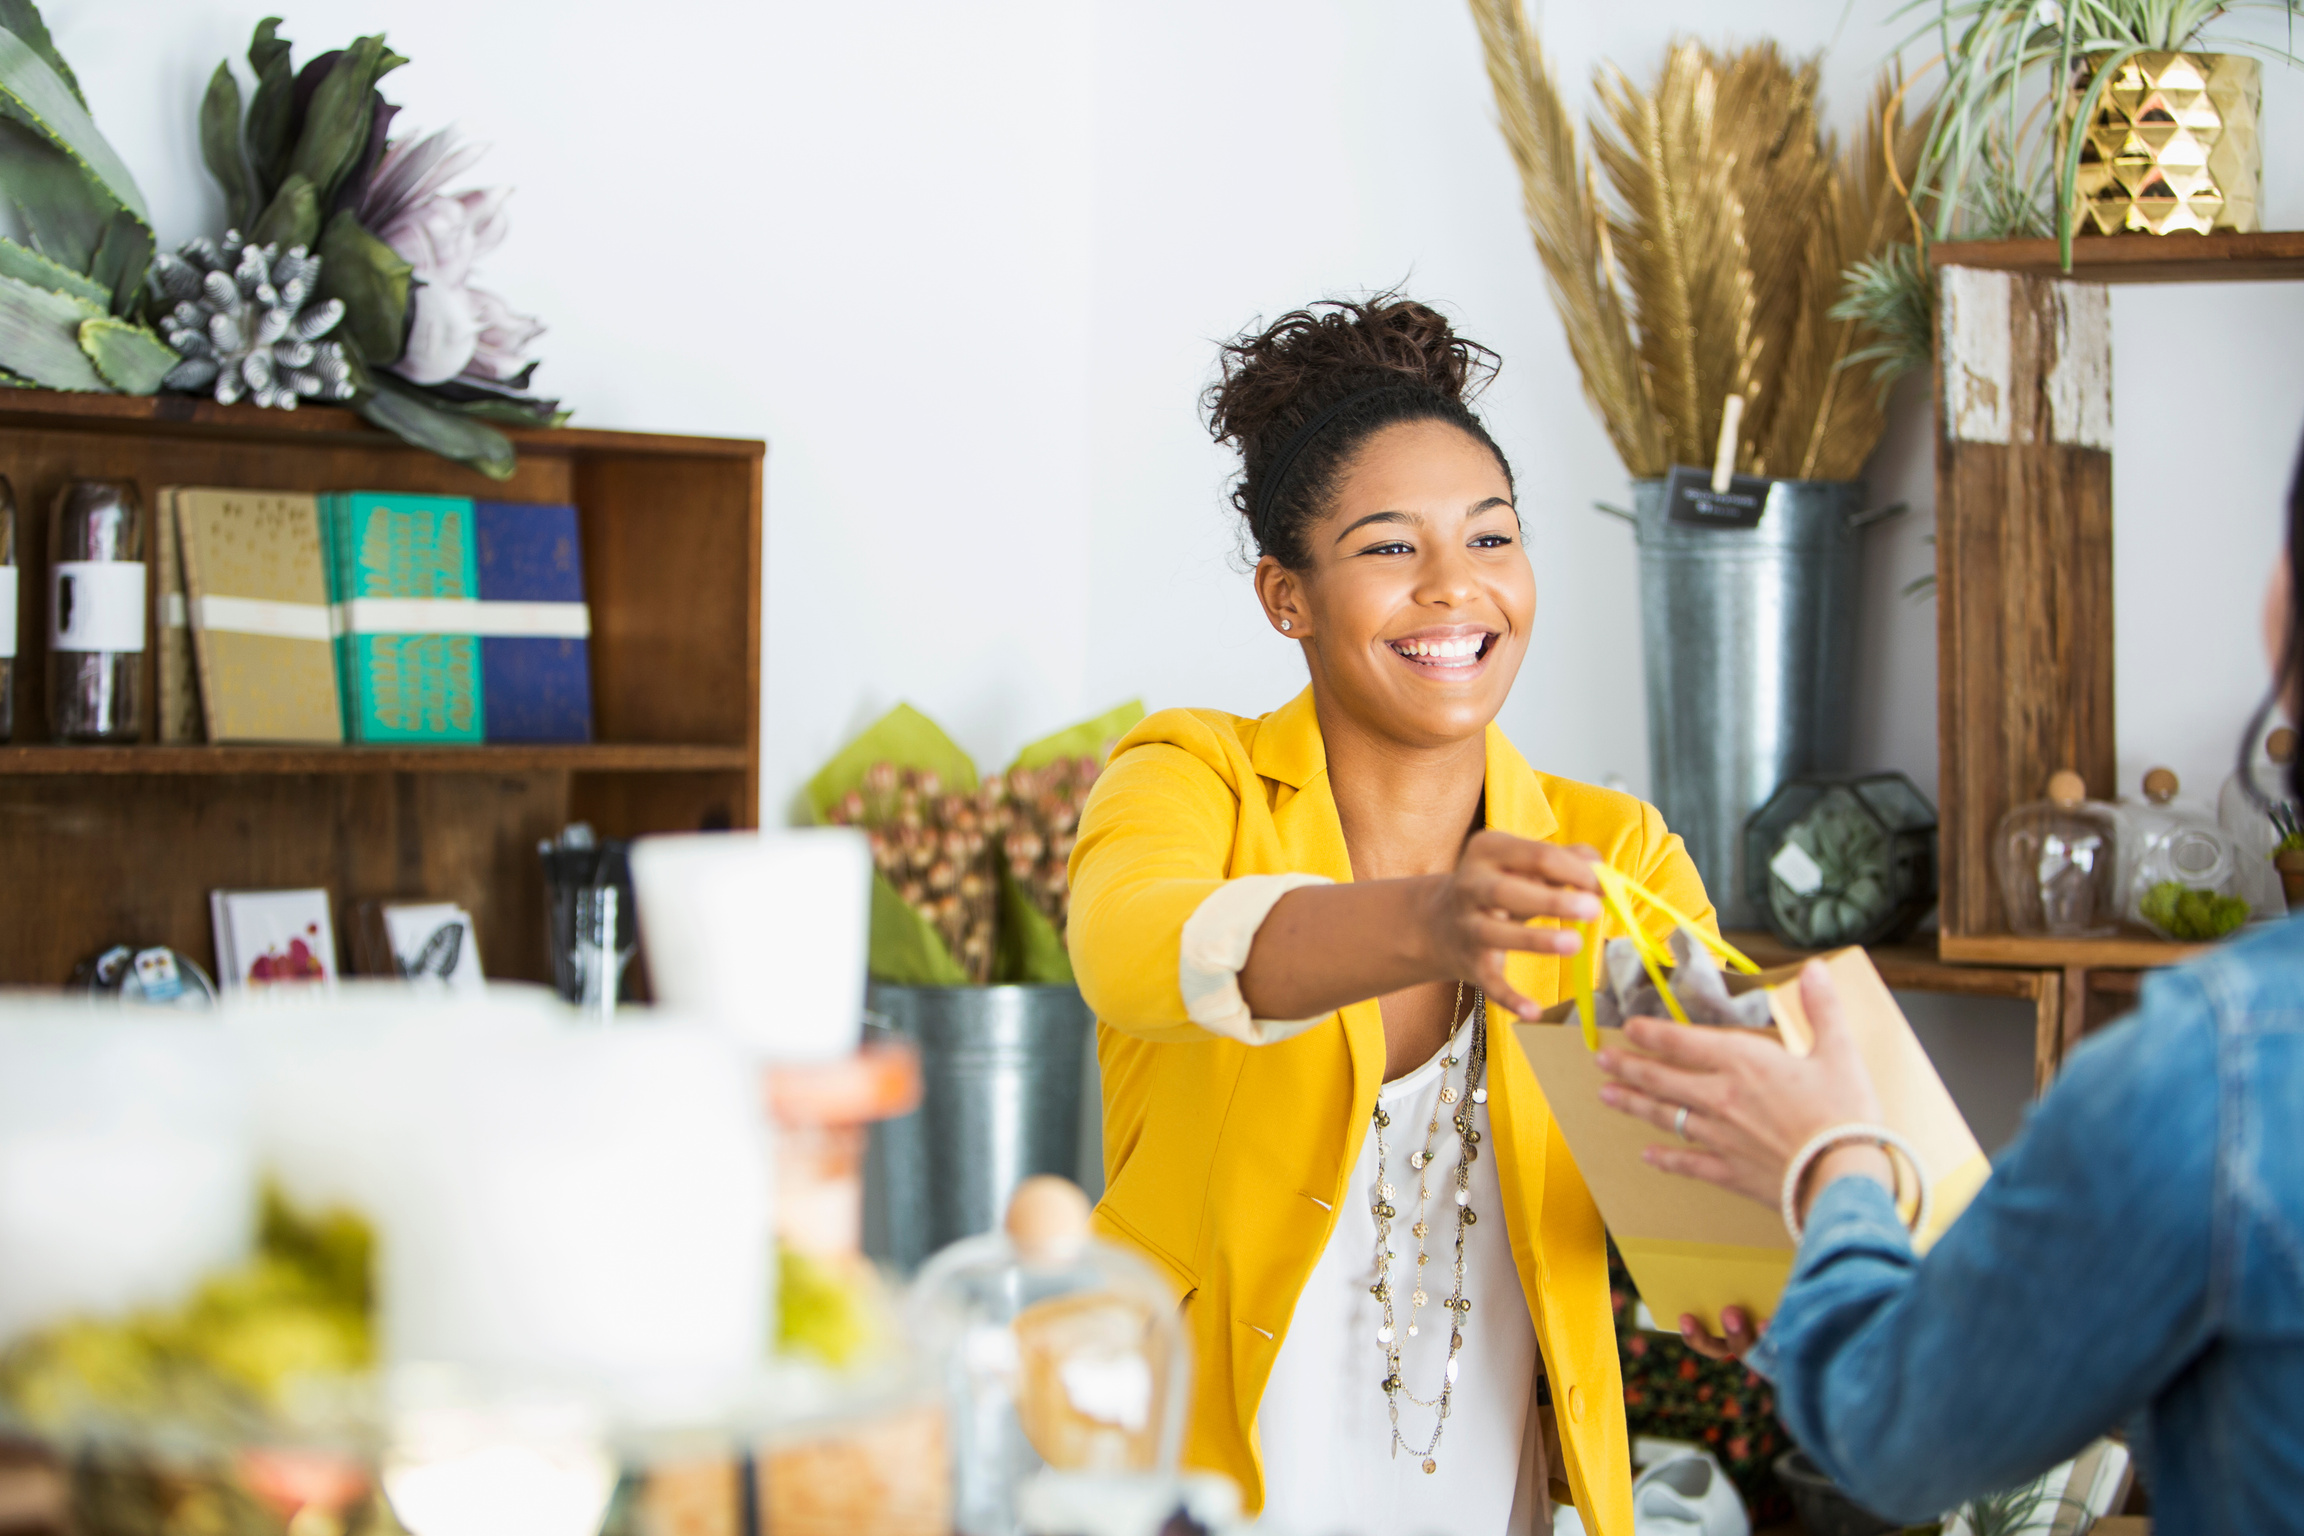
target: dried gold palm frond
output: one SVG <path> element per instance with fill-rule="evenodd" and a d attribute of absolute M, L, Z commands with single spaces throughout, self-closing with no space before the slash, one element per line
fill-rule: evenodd
<path fill-rule="evenodd" d="M 1802 366 L 1815 328 L 1812 293 L 1802 258 L 1831 193 L 1833 166 L 1817 122 L 1818 64 L 1814 58 L 1794 66 L 1771 43 L 1758 44 L 1732 56 L 1706 56 L 1719 81 L 1715 125 L 1716 152 L 1732 157 L 1729 176 L 1742 210 L 1747 265 L 1755 297 L 1753 331 L 1758 355 L 1755 392 L 1747 401 L 1738 461 L 1753 472 L 1770 473 L 1785 460 L 1783 441 L 1802 442 L 1817 393 Z"/>
<path fill-rule="evenodd" d="M 1734 160 L 1715 143 L 1718 79 L 1701 47 L 1684 43 L 1672 49 L 1655 93 L 1644 96 L 1621 71 L 1609 70 L 1596 81 L 1603 121 L 1594 127 L 1594 151 L 1619 201 L 1609 224 L 1639 327 L 1641 353 L 1672 463 L 1709 464 L 1728 394 L 1754 399 L 1758 350 L 1753 325 L 1756 298 L 1741 206 L 1731 176 Z"/>
<path fill-rule="evenodd" d="M 1821 221 L 1804 265 L 1817 292 L 1818 337 L 1828 365 L 1827 383 L 1798 463 L 1783 472 L 1814 479 L 1844 479 L 1857 477 L 1884 429 L 1884 397 L 1871 372 L 1857 365 L 1866 349 L 1876 347 L 1882 338 L 1857 319 L 1833 316 L 1847 287 L 1847 272 L 1861 262 L 1874 261 L 1912 239 L 1913 213 L 1906 200 L 1930 126 L 1927 112 L 1908 120 L 1904 114 L 1902 82 L 1886 71 L 1876 84 L 1864 127 L 1838 169 L 1833 219 Z"/>
<path fill-rule="evenodd" d="M 1599 413 L 1621 459 L 1634 477 L 1661 476 L 1669 466 L 1662 428 L 1619 290 L 1608 230 L 1590 167 L 1578 154 L 1574 131 L 1518 0 L 1471 0 L 1504 136 L 1520 176 L 1526 218 L 1587 394 Z"/>
<path fill-rule="evenodd" d="M 1532 235 L 1585 386 L 1633 477 L 1660 476 L 1671 464 L 1711 465 L 1727 396 L 1746 403 L 1734 460 L 1742 473 L 1838 480 L 1858 475 L 1883 428 L 1880 393 L 1854 362 L 1879 353 L 1882 337 L 1863 321 L 1839 315 L 1851 266 L 1881 258 L 1908 237 L 1914 216 L 1901 191 L 1912 184 L 1927 121 L 1905 122 L 1897 80 L 1883 76 L 1865 130 L 1844 158 L 1819 124 L 1817 59 L 1789 60 L 1769 42 L 1724 55 L 1685 40 L 1672 46 L 1652 92 L 1610 67 L 1596 75 L 1591 160 L 1579 157 L 1573 128 L 1518 0 L 1471 0 L 1506 141 L 1518 169 Z"/>

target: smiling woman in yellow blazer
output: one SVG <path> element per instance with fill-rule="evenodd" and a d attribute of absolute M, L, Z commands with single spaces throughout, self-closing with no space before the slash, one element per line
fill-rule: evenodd
<path fill-rule="evenodd" d="M 1196 1351 L 1186 1460 L 1235 1477 L 1249 1504 L 1306 1531 L 1513 1533 L 1540 1528 L 1552 1496 L 1569 1495 L 1594 1533 L 1631 1532 L 1628 1451 L 1601 1222 L 1508 1024 L 1560 998 L 1577 937 L 1561 924 L 1596 913 L 1590 859 L 1603 858 L 1710 922 L 1695 869 L 1653 809 L 1628 796 L 1534 771 L 1493 723 L 1525 651 L 1536 596 L 1503 457 L 1464 401 L 1493 364 L 1424 305 L 1387 298 L 1299 313 L 1227 348 L 1224 380 L 1210 392 L 1213 431 L 1244 454 L 1236 499 L 1259 551 L 1256 592 L 1275 631 L 1302 644 L 1312 682 L 1295 700 L 1258 719 L 1190 709 L 1154 714 L 1119 744 L 1085 811 L 1072 861 L 1071 956 L 1098 1020 L 1108 1185 L 1097 1223 L 1159 1264 L 1179 1288 Z"/>

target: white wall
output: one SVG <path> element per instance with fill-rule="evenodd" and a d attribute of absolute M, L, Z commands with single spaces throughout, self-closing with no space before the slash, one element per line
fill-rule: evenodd
<path fill-rule="evenodd" d="M 1300 687 L 1301 664 L 1257 619 L 1221 497 L 1229 467 L 1196 418 L 1218 337 L 1318 295 L 1404 282 L 1507 359 L 1486 411 L 1518 471 L 1542 596 L 1536 640 L 1504 723 L 1535 762 L 1573 775 L 1646 781 L 1633 553 L 1627 531 L 1588 506 L 1624 495 L 1623 476 L 1584 402 L 1529 248 L 1468 15 L 1456 0 L 995 0 L 838 5 L 663 0 L 641 12 L 588 0 L 281 0 L 300 57 L 380 26 L 414 63 L 387 82 L 409 125 L 456 123 L 496 145 L 482 178 L 517 185 L 512 240 L 487 269 L 496 287 L 552 324 L 540 381 L 595 424 L 768 438 L 764 797 L 771 817 L 855 728 L 901 698 L 927 709 L 989 765 L 1032 737 L 1128 697 L 1260 712 Z M 2260 679 L 2249 628 L 2304 401 L 2304 286 L 2122 291 L 2116 299 L 2122 778 L 2164 759 L 2209 794 Z M 208 72 L 268 9 L 250 0 L 49 0 L 50 22 L 109 134 L 143 182 L 166 242 L 216 228 L 221 211 L 197 164 L 192 117 Z M 1934 608 L 1896 592 L 1930 568 L 1931 444 L 1926 389 L 1910 382 L 1871 475 L 1876 500 L 1909 499 L 1913 514 L 1870 535 L 1859 755 L 1935 788 Z M 1603 58 L 1645 75 L 1674 30 L 1824 49 L 1829 113 L 1845 128 L 1899 31 L 1890 0 L 1684 0 L 1678 4 L 1534 6 L 1558 76 L 1578 89 Z M 2268 225 L 2304 226 L 2304 79 L 2267 70 Z"/>

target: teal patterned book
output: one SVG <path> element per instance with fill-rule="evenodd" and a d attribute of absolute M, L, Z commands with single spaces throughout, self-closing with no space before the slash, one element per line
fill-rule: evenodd
<path fill-rule="evenodd" d="M 458 497 L 355 491 L 324 497 L 347 740 L 364 743 L 475 743 L 483 740 L 484 715 L 477 615 L 478 588 L 472 501 Z"/>

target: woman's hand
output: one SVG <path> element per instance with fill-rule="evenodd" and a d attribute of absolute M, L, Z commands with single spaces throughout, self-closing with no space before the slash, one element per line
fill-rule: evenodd
<path fill-rule="evenodd" d="M 1644 1160 L 1667 1172 L 1711 1182 L 1775 1208 L 1792 1158 L 1813 1136 L 1834 1126 L 1880 1119 L 1877 1095 L 1845 1023 L 1829 973 L 1813 960 L 1800 973 L 1801 996 L 1815 1038 L 1809 1056 L 1797 1057 L 1777 1042 L 1735 1029 L 1688 1026 L 1650 1017 L 1630 1020 L 1624 1033 L 1646 1056 L 1608 1048 L 1599 1054 L 1598 1066 L 1612 1081 L 1599 1092 L 1604 1103 L 1675 1135 L 1675 1143 L 1646 1148 Z M 1893 1189 L 1893 1168 L 1878 1148 L 1846 1144 L 1831 1148 L 1813 1167 L 1805 1183 L 1810 1193 L 1845 1175 L 1869 1176 Z M 1683 1342 L 1710 1359 L 1740 1356 L 1753 1347 L 1763 1326 L 1736 1307 L 1721 1316 L 1726 1338 L 1710 1335 L 1689 1315 L 1679 1319 Z"/>
<path fill-rule="evenodd" d="M 1597 879 L 1591 871 L 1600 855 L 1586 845 L 1563 846 L 1534 841 L 1496 830 L 1483 830 L 1469 839 L 1453 873 L 1435 883 L 1426 913 L 1437 974 L 1473 980 L 1492 1002 L 1523 1018 L 1534 1019 L 1543 1008 L 1508 985 L 1505 964 L 1513 950 L 1565 956 L 1577 953 L 1582 937 L 1568 928 L 1529 928 L 1528 921 L 1545 916 L 1567 922 L 1591 922 L 1601 914 Z"/>

